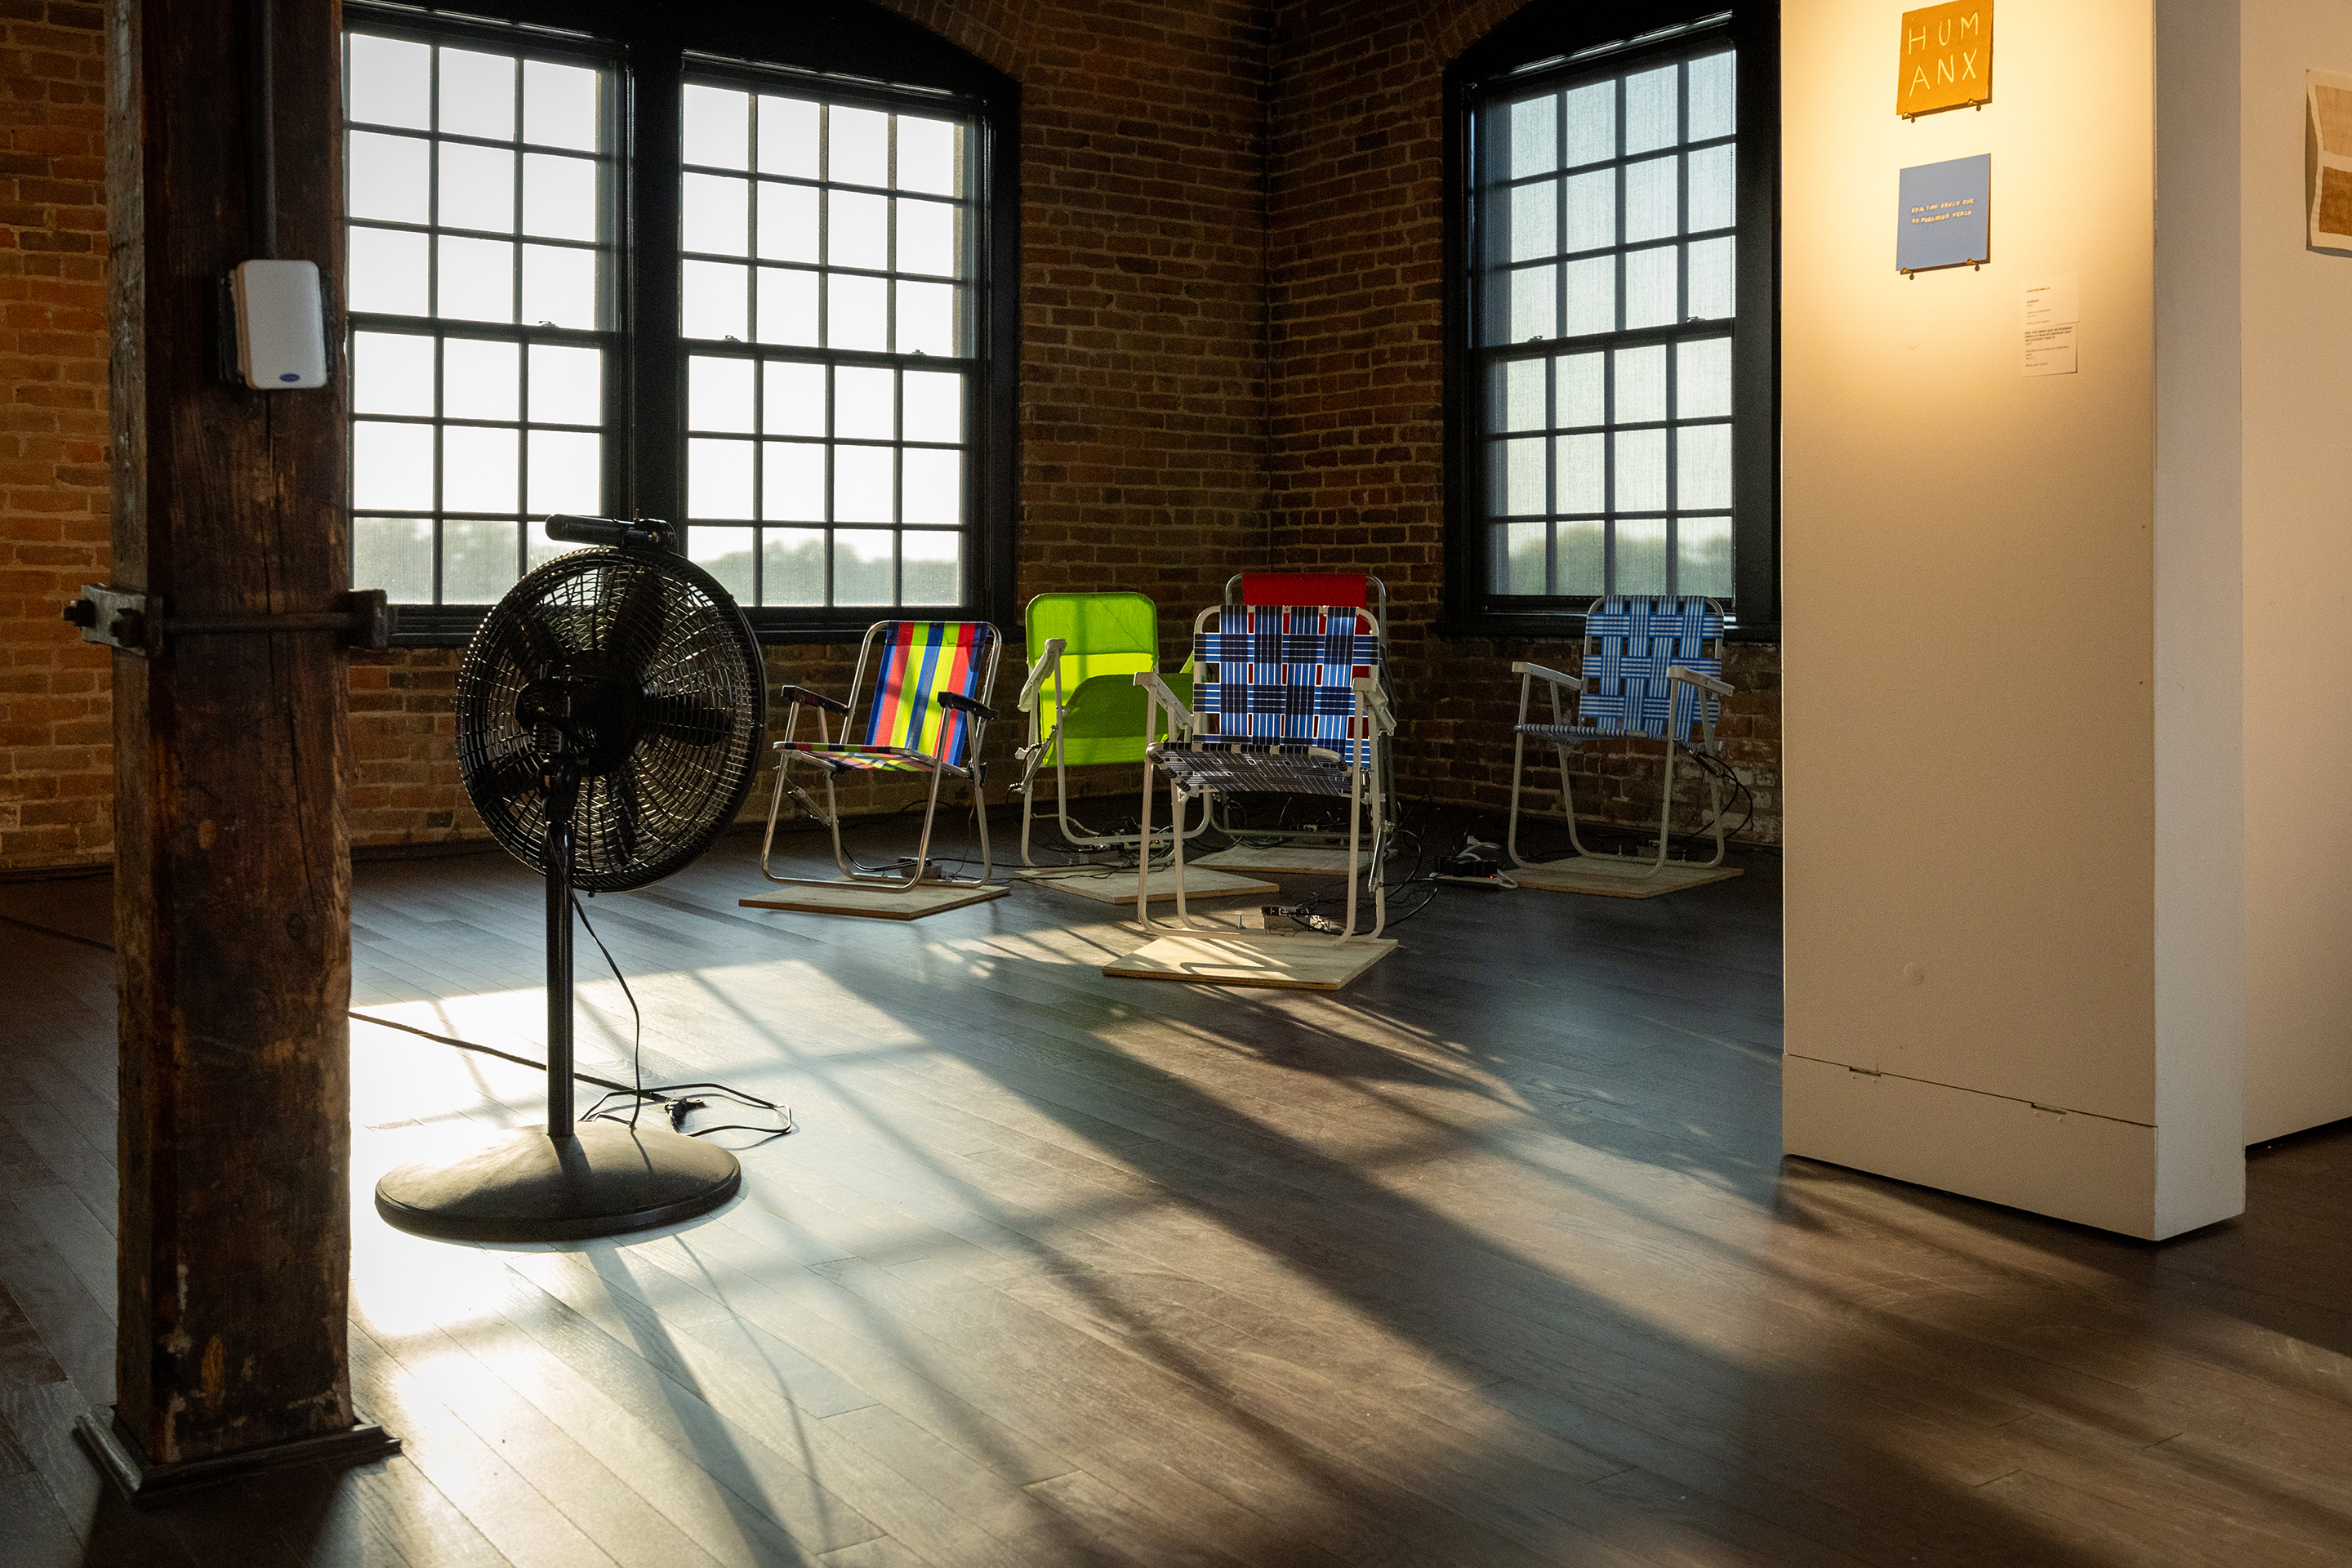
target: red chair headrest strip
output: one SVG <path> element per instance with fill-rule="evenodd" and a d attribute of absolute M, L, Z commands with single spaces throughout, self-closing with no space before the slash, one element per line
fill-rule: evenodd
<path fill-rule="evenodd" d="M 1370 608 L 1367 574 L 1360 573 L 1318 574 L 1244 573 L 1242 598 L 1243 605 L 1319 605 Z"/>

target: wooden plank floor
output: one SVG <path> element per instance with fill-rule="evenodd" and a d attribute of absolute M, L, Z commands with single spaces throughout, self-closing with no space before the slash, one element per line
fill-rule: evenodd
<path fill-rule="evenodd" d="M 2326 1130 L 2254 1154 L 2247 1218 L 2157 1247 L 1779 1156 L 1779 862 L 1748 856 L 1742 879 L 1649 902 L 1453 889 L 1394 931 L 1404 946 L 1341 994 L 1228 991 L 1106 980 L 1097 969 L 1132 943 L 1104 905 L 1043 888 L 908 925 L 738 910 L 758 880 L 749 841 L 731 838 L 686 875 L 590 910 L 644 1004 L 650 1079 L 725 1079 L 793 1104 L 802 1131 L 747 1151 L 745 1195 L 707 1220 L 624 1241 L 512 1248 L 436 1245 L 386 1230 L 368 1202 L 383 1169 L 540 1114 L 535 1074 L 394 1032 L 354 1025 L 355 1397 L 405 1441 L 404 1456 L 349 1475 L 278 1474 L 144 1515 L 117 1504 L 66 1435 L 74 1412 L 110 1396 L 112 1325 L 112 997 L 103 880 L 0 888 L 0 1563 L 10 1564 L 1030 1565 L 2340 1563 L 2352 1561 L 2352 1131 Z M 502 857 L 362 865 L 354 901 L 356 1006 L 534 1056 L 541 1044 L 539 883 Z M 582 943 L 583 1068 L 625 1078 L 627 1008 Z"/>

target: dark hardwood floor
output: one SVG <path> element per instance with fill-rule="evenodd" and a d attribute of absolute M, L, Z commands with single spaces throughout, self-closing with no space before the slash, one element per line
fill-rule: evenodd
<path fill-rule="evenodd" d="M 1779 861 L 1754 854 L 1742 879 L 1647 903 L 1450 888 L 1394 932 L 1404 945 L 1342 994 L 1217 990 L 1103 979 L 1097 966 L 1132 945 L 1107 906 L 1039 889 L 909 925 L 744 910 L 756 841 L 734 838 L 677 879 L 589 907 L 643 1005 L 648 1079 L 723 1079 L 793 1104 L 801 1131 L 746 1151 L 746 1194 L 706 1220 L 623 1241 L 507 1248 L 436 1245 L 387 1230 L 368 1198 L 389 1165 L 539 1115 L 533 1072 L 355 1023 L 353 1392 L 406 1451 L 352 1474 L 275 1473 L 148 1513 L 118 1503 L 67 1435 L 75 1411 L 109 1397 L 112 1348 L 113 1015 L 103 879 L 0 887 L 0 1563 L 30 1564 L 899 1565 L 1265 1564 L 2293 1564 L 2352 1563 L 2352 1131 L 2337 1126 L 2253 1153 L 2244 1219 L 2152 1247 L 1779 1155 Z M 361 866 L 352 932 L 360 1010 L 536 1056 L 541 1038 L 539 882 L 501 856 Z M 583 1068 L 625 1079 L 628 1008 L 583 942 Z"/>

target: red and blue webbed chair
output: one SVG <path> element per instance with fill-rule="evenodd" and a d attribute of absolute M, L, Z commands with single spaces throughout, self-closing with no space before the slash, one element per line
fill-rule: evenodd
<path fill-rule="evenodd" d="M 982 865 L 979 881 L 985 885 L 992 864 L 978 759 L 987 723 L 996 716 L 988 705 L 1002 647 L 997 630 L 987 623 L 884 621 L 869 627 L 862 643 L 847 703 L 793 684 L 781 689 L 777 697 L 788 705 L 783 738 L 774 743 L 776 776 L 761 856 L 761 870 L 770 881 L 803 886 L 841 887 L 830 879 L 786 877 L 768 869 L 775 824 L 786 792 L 830 827 L 836 863 L 847 882 L 884 893 L 907 893 L 925 879 L 942 779 L 956 778 L 971 783 Z M 925 773 L 931 781 L 913 868 L 903 872 L 856 867 L 842 846 L 834 780 L 851 772 Z M 797 737 L 797 723 L 803 706 L 816 710 L 818 735 L 814 742 Z M 821 774 L 825 793 L 822 807 L 795 775 Z M 826 715 L 843 720 L 842 740 L 832 739 Z M 864 693 L 863 727 L 855 724 L 859 693 Z"/>

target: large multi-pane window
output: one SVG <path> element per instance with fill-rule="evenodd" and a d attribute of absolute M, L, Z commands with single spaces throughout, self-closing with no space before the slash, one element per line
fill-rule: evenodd
<path fill-rule="evenodd" d="M 682 524 L 685 551 L 730 588 L 763 632 L 815 636 L 863 626 L 876 610 L 984 611 L 1008 558 L 1010 423 L 998 350 L 1008 334 L 985 285 L 1009 249 L 987 203 L 994 132 L 987 94 L 877 85 L 870 74 L 745 66 L 746 38 L 724 37 L 726 59 L 682 47 L 674 18 L 660 39 L 580 37 L 351 5 L 346 42 L 354 586 L 386 588 L 410 626 L 455 637 L 554 546 L 542 532 L 549 513 L 660 516 Z M 888 63 L 909 58 L 908 42 L 861 27 L 845 33 Z M 776 41 L 821 52 L 838 39 Z"/>
<path fill-rule="evenodd" d="M 1740 51 L 1725 16 L 1627 43 L 1604 45 L 1494 74 L 1463 97 L 1460 353 L 1454 568 L 1470 577 L 1454 595 L 1458 617 L 1569 612 L 1602 595 L 1701 595 L 1728 601 L 1739 597 L 1740 513 L 1769 508 L 1755 483 L 1739 483 L 1743 422 L 1769 444 L 1769 410 L 1755 407 L 1753 354 L 1769 337 L 1747 322 L 1750 374 L 1741 374 L 1742 268 L 1754 162 L 1743 172 Z"/>

